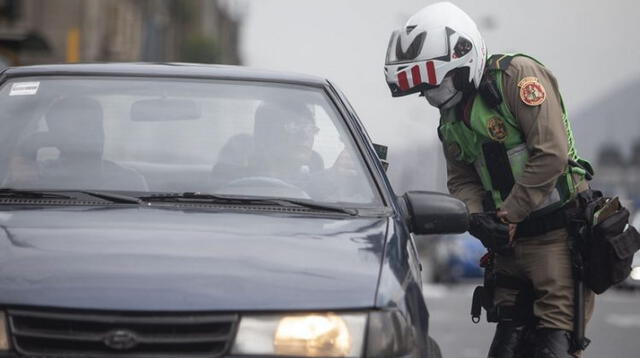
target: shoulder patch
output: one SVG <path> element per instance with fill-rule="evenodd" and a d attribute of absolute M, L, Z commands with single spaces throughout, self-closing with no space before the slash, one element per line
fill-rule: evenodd
<path fill-rule="evenodd" d="M 540 83 L 536 77 L 525 77 L 518 82 L 519 91 L 521 100 L 527 105 L 532 106 L 537 106 L 541 104 L 545 101 L 546 97 L 546 92 L 544 86 Z"/>

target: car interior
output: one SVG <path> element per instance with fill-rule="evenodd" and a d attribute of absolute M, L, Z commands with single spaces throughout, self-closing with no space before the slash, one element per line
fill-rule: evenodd
<path fill-rule="evenodd" d="M 288 100 L 286 88 L 280 93 L 252 87 L 249 93 L 241 86 L 218 86 L 231 88 L 223 92 L 215 89 L 205 96 L 191 88 L 180 92 L 180 87 L 159 91 L 158 96 L 150 96 L 148 87 L 133 82 L 126 94 L 106 80 L 104 86 L 92 86 L 82 93 L 74 86 L 63 81 L 57 91 L 47 92 L 47 86 L 41 86 L 42 91 L 37 98 L 12 98 L 5 115 L 0 117 L 0 126 L 20 127 L 2 132 L 23 133 L 2 142 L 4 147 L 0 160 L 0 174 L 4 174 L 2 187 L 23 188 L 124 190 L 159 192 L 214 192 L 222 194 L 237 194 L 249 191 L 257 195 L 281 195 L 307 199 L 332 196 L 340 185 L 328 185 L 328 175 L 321 173 L 330 169 L 341 175 L 342 184 L 357 183 L 363 178 L 362 167 L 349 161 L 342 138 L 333 108 L 327 108 L 326 100 L 315 91 L 294 91 L 300 98 L 295 101 Z M 351 185 L 353 197 L 372 197 L 371 192 L 357 185 Z M 10 121 L 11 112 L 19 121 Z M 158 146 L 158 137 L 165 141 Z"/>

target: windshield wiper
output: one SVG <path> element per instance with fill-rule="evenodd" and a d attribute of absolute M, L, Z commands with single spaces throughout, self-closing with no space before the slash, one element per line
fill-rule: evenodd
<path fill-rule="evenodd" d="M 189 192 L 183 193 L 175 193 L 161 194 L 139 197 L 140 200 L 149 202 L 156 201 L 181 202 L 205 202 L 225 204 L 256 205 L 273 205 L 285 207 L 302 207 L 315 210 L 337 212 L 354 216 L 358 215 L 358 209 L 347 208 L 303 200 L 294 199 L 276 198 L 245 197 L 239 196 L 225 196 L 212 194 Z"/>
<path fill-rule="evenodd" d="M 46 191 L 34 190 L 19 189 L 5 188 L 0 188 L 0 198 L 4 198 L 8 197 L 13 198 L 43 199 L 77 199 L 67 195 L 54 193 Z"/>
<path fill-rule="evenodd" d="M 29 190 L 6 188 L 0 188 L 0 198 L 4 197 L 36 199 L 61 199 L 78 200 L 78 198 L 73 196 L 52 192 L 39 190 Z M 88 195 L 116 203 L 122 203 L 143 204 L 143 201 L 135 197 L 127 196 L 113 193 L 98 191 L 72 190 L 66 190 L 63 192 L 84 194 Z"/>
<path fill-rule="evenodd" d="M 136 197 L 106 192 L 100 191 L 78 191 L 81 193 L 96 197 L 102 199 L 116 203 L 131 204 L 139 204 L 137 205 L 144 204 L 142 200 Z"/>
<path fill-rule="evenodd" d="M 324 211 L 330 211 L 344 213 L 353 216 L 357 216 L 359 212 L 358 209 L 352 208 L 348 208 L 326 204 L 303 200 L 293 199 L 286 199 L 279 198 L 275 199 L 265 199 L 271 202 L 278 203 L 284 206 L 297 206 L 312 209 Z"/>
<path fill-rule="evenodd" d="M 195 192 L 186 192 L 182 193 L 164 193 L 138 197 L 138 199 L 147 202 L 159 201 L 172 202 L 212 202 L 228 204 L 232 204 L 236 203 L 241 204 L 250 204 L 254 202 L 257 204 L 263 204 L 264 200 L 245 197 L 224 196 L 220 195 L 210 194 Z"/>

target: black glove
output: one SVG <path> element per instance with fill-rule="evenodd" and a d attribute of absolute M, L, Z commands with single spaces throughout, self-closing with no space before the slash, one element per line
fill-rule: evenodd
<path fill-rule="evenodd" d="M 490 250 L 499 252 L 507 248 L 509 244 L 509 232 L 508 225 L 501 222 L 495 214 L 485 213 L 475 213 L 470 216 L 469 232 L 474 236 L 479 239 L 486 248 Z"/>

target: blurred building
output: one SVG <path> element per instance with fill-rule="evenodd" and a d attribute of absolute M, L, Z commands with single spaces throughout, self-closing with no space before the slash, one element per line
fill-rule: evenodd
<path fill-rule="evenodd" d="M 45 63 L 127 61 L 172 61 L 237 64 L 241 62 L 238 54 L 239 18 L 236 14 L 232 15 L 220 1 L 196 0 L 0 0 L 0 65 L 23 65 Z"/>

